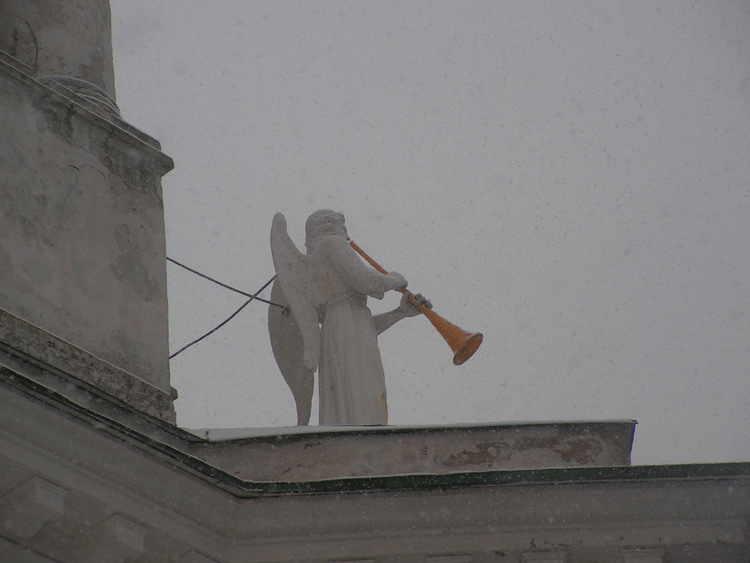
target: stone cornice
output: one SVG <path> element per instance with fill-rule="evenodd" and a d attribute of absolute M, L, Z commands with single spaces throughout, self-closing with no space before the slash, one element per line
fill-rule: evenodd
<path fill-rule="evenodd" d="M 158 141 L 137 129 L 115 115 L 101 110 L 100 106 L 77 94 L 60 83 L 50 80 L 43 83 L 36 79 L 29 73 L 30 69 L 6 53 L 0 52 L 0 75 L 5 77 L 24 87 L 26 93 L 34 102 L 55 110 L 68 122 L 72 119 L 80 119 L 101 132 L 106 139 L 140 151 L 148 157 L 152 171 L 161 176 L 173 169 L 174 161 L 162 152 Z"/>
<path fill-rule="evenodd" d="M 171 423 L 175 423 L 175 416 L 172 397 L 163 391 L 143 380 L 51 334 L 0 308 L 0 350 L 21 361 L 32 365 L 40 369 L 40 377 L 45 374 L 61 382 L 72 382 L 87 393 L 102 394 L 124 403 L 146 414 Z"/>

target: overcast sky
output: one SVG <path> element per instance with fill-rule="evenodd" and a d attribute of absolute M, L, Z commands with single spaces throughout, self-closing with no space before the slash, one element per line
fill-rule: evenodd
<path fill-rule="evenodd" d="M 467 330 L 484 332 L 485 343 L 466 365 L 453 367 L 450 350 L 425 318 L 407 319 L 380 336 L 392 425 L 478 422 L 637 419 L 634 464 L 750 460 L 750 4 L 745 1 L 542 2 L 462 1 L 295 2 L 111 0 L 118 102 L 124 119 L 158 139 L 176 166 L 163 180 L 168 256 L 246 291 L 255 291 L 274 274 L 269 247 L 270 222 L 276 210 L 286 214 L 291 236 L 302 250 L 305 217 L 320 207 L 344 212 L 351 237 L 385 267 L 403 273 L 412 289 L 430 296 L 438 313 Z M 290 426 L 296 419 L 293 399 L 274 363 L 266 330 L 267 307 L 253 303 L 220 332 L 171 360 L 172 384 L 179 390 L 178 424 L 189 428 Z M 172 352 L 215 326 L 242 304 L 244 298 L 168 265 Z M 395 294 L 369 304 L 376 313 L 397 305 Z"/>

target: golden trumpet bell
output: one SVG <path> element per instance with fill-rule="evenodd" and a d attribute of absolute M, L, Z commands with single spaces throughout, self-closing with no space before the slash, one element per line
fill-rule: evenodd
<path fill-rule="evenodd" d="M 465 340 L 463 344 L 455 352 L 453 360 L 454 365 L 461 365 L 475 353 L 483 341 L 483 333 L 472 333 Z"/>
<path fill-rule="evenodd" d="M 426 316 L 448 344 L 454 353 L 453 361 L 454 365 L 461 365 L 471 357 L 477 350 L 480 346 L 483 340 L 483 334 L 478 332 L 476 333 L 470 333 L 451 323 L 430 309 L 426 307 L 419 306 L 420 311 Z"/>

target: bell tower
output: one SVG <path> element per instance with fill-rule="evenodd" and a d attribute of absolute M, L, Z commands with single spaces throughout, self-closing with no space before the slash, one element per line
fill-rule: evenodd
<path fill-rule="evenodd" d="M 115 100 L 109 1 L 105 0 L 0 0 L 0 122 L 3 128 L 0 147 L 0 350 L 14 360 L 56 375 L 79 388 L 107 396 L 160 419 L 174 422 L 173 396 L 169 372 L 165 234 L 161 177 L 174 167 L 172 160 L 161 152 L 159 142 L 122 121 Z"/>

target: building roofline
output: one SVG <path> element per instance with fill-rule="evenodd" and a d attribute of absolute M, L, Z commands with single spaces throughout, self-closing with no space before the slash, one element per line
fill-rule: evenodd
<path fill-rule="evenodd" d="M 431 425 L 346 426 L 298 426 L 247 428 L 182 429 L 209 442 L 219 442 L 264 440 L 273 442 L 302 440 L 339 435 L 372 435 L 445 433 L 478 430 L 504 429 L 534 426 L 548 426 L 605 425 L 618 424 L 635 426 L 638 421 L 631 419 L 613 419 L 609 420 L 574 420 L 487 422 L 478 422 Z"/>
<path fill-rule="evenodd" d="M 440 474 L 419 474 L 353 477 L 296 482 L 243 480 L 186 452 L 187 444 L 197 441 L 194 435 L 150 417 L 149 424 L 160 427 L 151 435 L 90 409 L 56 391 L 6 367 L 1 367 L 0 372 L 4 384 L 47 404 L 72 414 L 81 422 L 95 427 L 100 431 L 116 435 L 145 451 L 171 459 L 176 467 L 214 484 L 236 497 L 273 497 L 277 496 L 410 491 L 437 491 L 462 488 L 536 485 L 583 484 L 631 481 L 750 479 L 750 462 L 707 463 L 664 465 L 497 470 Z M 171 435 L 164 440 L 165 430 Z"/>

